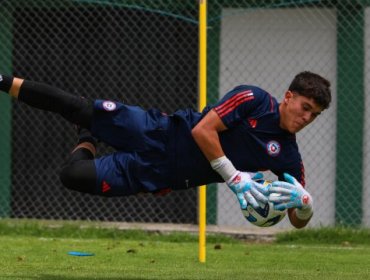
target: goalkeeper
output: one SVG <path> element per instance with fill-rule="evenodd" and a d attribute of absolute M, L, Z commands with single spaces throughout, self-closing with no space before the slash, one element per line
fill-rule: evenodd
<path fill-rule="evenodd" d="M 266 202 L 268 193 L 275 192 L 283 194 L 275 202 L 278 209 L 289 209 L 289 217 L 293 226 L 300 228 L 307 224 L 313 213 L 311 196 L 304 189 L 304 168 L 296 141 L 295 134 L 314 120 L 324 109 L 328 108 L 331 100 L 330 82 L 315 73 L 303 72 L 295 76 L 284 96 L 281 103 L 264 90 L 255 86 L 241 85 L 228 92 L 216 105 L 206 107 L 201 114 L 190 109 L 180 110 L 170 115 L 155 109 L 145 111 L 139 107 L 106 100 L 97 100 L 93 101 L 70 94 L 48 85 L 15 77 L 0 75 L 0 90 L 33 107 L 59 114 L 79 127 L 79 141 L 61 171 L 60 178 L 65 187 L 81 192 L 106 196 L 122 196 L 143 193 L 165 193 L 172 190 L 185 189 L 215 182 L 225 182 L 236 195 L 242 208 L 249 203 L 256 206 L 258 201 Z M 270 190 L 263 189 L 261 185 L 254 181 L 253 173 L 270 169 L 279 179 Z M 95 159 L 97 139 L 115 148 L 116 152 Z"/>

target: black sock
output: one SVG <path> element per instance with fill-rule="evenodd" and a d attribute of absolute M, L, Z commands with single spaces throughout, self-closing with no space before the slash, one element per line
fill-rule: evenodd
<path fill-rule="evenodd" d="M 46 84 L 24 80 L 19 92 L 18 100 L 26 104 L 35 108 L 51 112 L 58 113 L 63 116 L 67 120 L 83 127 L 89 128 L 91 124 L 93 113 L 93 102 L 87 99 L 76 96 L 59 89 Z"/>
<path fill-rule="evenodd" d="M 92 144 L 96 149 L 97 143 L 97 142 L 95 138 L 94 138 L 89 130 L 85 128 L 79 128 L 78 131 L 78 144 L 85 142 L 88 142 Z"/>
<path fill-rule="evenodd" d="M 14 78 L 9 76 L 3 75 L 0 74 L 0 91 L 3 91 L 8 93 L 11 88 Z"/>
<path fill-rule="evenodd" d="M 70 157 L 67 162 L 69 164 L 79 161 L 84 160 L 90 160 L 94 159 L 94 155 L 89 149 L 83 148 L 79 148 L 70 155 Z"/>

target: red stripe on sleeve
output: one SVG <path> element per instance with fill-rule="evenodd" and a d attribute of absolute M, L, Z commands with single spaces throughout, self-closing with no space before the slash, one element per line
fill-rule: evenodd
<path fill-rule="evenodd" d="M 246 90 L 248 91 L 241 92 L 237 94 L 222 104 L 214 108 L 219 115 L 221 117 L 225 115 L 236 108 L 238 106 L 243 103 L 254 99 L 253 92 L 250 90 Z"/>
<path fill-rule="evenodd" d="M 270 109 L 271 107 L 270 112 L 272 112 L 274 111 L 274 104 L 271 94 L 270 97 Z"/>
<path fill-rule="evenodd" d="M 222 111 L 215 111 L 220 115 L 218 116 L 222 117 L 226 115 L 232 111 L 241 104 L 254 99 L 254 96 L 248 96 L 250 97 L 245 97 L 241 99 L 236 101 L 228 107 L 223 109 Z"/>
<path fill-rule="evenodd" d="M 218 107 L 222 108 L 220 107 L 226 106 L 232 102 L 233 102 L 233 100 L 240 98 L 241 96 L 252 95 L 253 95 L 252 91 L 250 90 L 246 90 L 248 91 L 245 91 L 238 93 L 232 97 L 228 100 L 218 106 Z"/>
<path fill-rule="evenodd" d="M 224 103 L 216 107 L 216 110 L 221 113 L 222 111 L 226 110 L 231 106 L 240 100 L 249 96 L 245 95 L 246 94 L 237 94 L 239 95 L 235 95 L 235 96 Z"/>

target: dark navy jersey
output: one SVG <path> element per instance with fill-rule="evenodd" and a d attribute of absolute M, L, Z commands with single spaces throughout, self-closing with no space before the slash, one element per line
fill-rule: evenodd
<path fill-rule="evenodd" d="M 186 188 L 214 182 L 223 182 L 222 178 L 213 170 L 191 135 L 191 130 L 200 120 L 206 114 L 211 110 L 215 111 L 228 129 L 219 134 L 221 145 L 226 155 L 238 170 L 253 172 L 270 170 L 282 180 L 284 171 L 289 173 L 304 185 L 304 168 L 297 144 L 295 135 L 280 128 L 279 104 L 275 98 L 261 88 L 245 85 L 241 85 L 227 93 L 217 104 L 205 108 L 201 114 L 190 110 L 179 110 L 172 116 L 173 126 L 171 150 L 174 149 L 172 172 L 173 176 L 174 188 Z"/>
<path fill-rule="evenodd" d="M 270 170 L 283 180 L 282 174 L 286 172 L 295 177 L 304 185 L 304 171 L 296 140 L 295 135 L 281 129 L 279 125 L 279 105 L 275 98 L 260 88 L 251 86 L 239 86 L 225 95 L 216 105 L 205 108 L 201 114 L 190 109 L 180 110 L 171 115 L 167 115 L 156 109 L 146 111 L 139 107 L 126 105 L 118 102 L 96 100 L 94 104 L 94 113 L 91 129 L 94 136 L 116 149 L 116 152 L 94 159 L 97 173 L 96 193 L 109 196 L 131 195 L 140 192 L 160 192 L 168 188 L 177 189 L 185 189 L 205 184 L 224 181 L 220 175 L 215 172 L 191 135 L 192 128 L 211 110 L 215 111 L 228 129 L 218 134 L 224 152 L 238 170 L 252 172 Z"/>

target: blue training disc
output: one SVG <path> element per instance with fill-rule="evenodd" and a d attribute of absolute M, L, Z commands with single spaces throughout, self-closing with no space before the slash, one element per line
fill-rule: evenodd
<path fill-rule="evenodd" d="M 94 255 L 93 253 L 83 252 L 72 251 L 68 252 L 69 255 L 74 256 L 94 256 Z"/>

